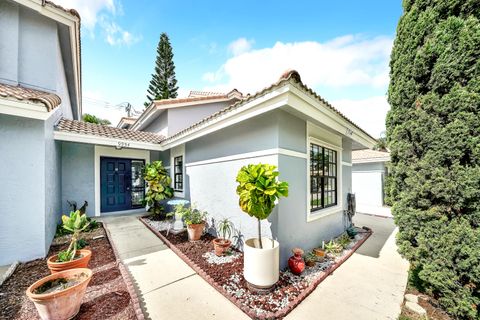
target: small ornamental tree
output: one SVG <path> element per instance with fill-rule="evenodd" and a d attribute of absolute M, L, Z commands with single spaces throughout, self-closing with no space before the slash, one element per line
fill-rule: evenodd
<path fill-rule="evenodd" d="M 412 275 L 417 285 L 436 297 L 441 305 L 456 318 L 467 319 L 480 319 L 480 8 L 479 1 L 449 0 L 442 1 L 424 0 L 403 0 L 403 14 L 399 22 L 390 63 L 390 82 L 388 97 L 391 108 L 387 118 L 387 137 L 391 155 L 391 179 L 389 189 L 394 204 L 393 213 L 399 232 L 397 240 L 401 254 L 411 262 Z"/>
<path fill-rule="evenodd" d="M 279 172 L 275 170 L 277 166 L 265 164 L 250 164 L 242 167 L 238 173 L 236 180 L 238 184 L 236 191 L 239 196 L 239 204 L 242 210 L 249 215 L 258 219 L 258 235 L 260 248 L 263 248 L 261 233 L 261 220 L 266 219 L 271 213 L 274 207 L 278 198 L 282 196 L 288 197 L 288 182 L 278 182 Z"/>
<path fill-rule="evenodd" d="M 150 164 L 147 164 L 144 168 L 143 176 L 145 181 L 147 182 L 148 188 L 144 199 L 147 205 L 150 206 L 150 211 L 154 214 L 160 214 L 164 209 L 159 205 L 159 201 L 173 197 L 173 190 L 170 186 L 171 182 L 171 179 L 167 171 L 164 167 L 161 161 L 155 161 Z"/>
<path fill-rule="evenodd" d="M 75 259 L 77 250 L 79 249 L 78 244 L 80 238 L 80 233 L 86 230 L 90 224 L 86 215 L 77 210 L 76 212 L 71 211 L 70 216 L 62 215 L 62 227 L 69 232 L 73 233 L 68 249 L 63 251 L 60 251 L 58 255 L 58 262 L 62 262 L 71 261 Z"/>

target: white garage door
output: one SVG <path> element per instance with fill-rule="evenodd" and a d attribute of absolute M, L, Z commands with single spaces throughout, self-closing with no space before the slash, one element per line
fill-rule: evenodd
<path fill-rule="evenodd" d="M 367 172 L 352 172 L 352 187 L 353 191 L 356 195 L 356 203 L 360 205 L 379 206 L 383 206 L 383 198 L 382 175 L 382 171 L 374 172 L 371 171 Z"/>

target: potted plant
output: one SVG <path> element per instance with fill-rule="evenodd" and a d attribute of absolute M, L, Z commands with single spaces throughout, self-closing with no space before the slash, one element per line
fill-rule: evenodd
<path fill-rule="evenodd" d="M 304 257 L 305 262 L 308 267 L 314 267 L 317 261 L 317 255 L 312 252 L 308 252 Z"/>
<path fill-rule="evenodd" d="M 258 238 L 252 238 L 245 241 L 244 248 L 244 277 L 251 286 L 262 289 L 269 289 L 278 281 L 279 275 L 279 243 L 272 239 L 266 237 L 262 238 L 261 231 L 261 220 L 268 218 L 276 204 L 276 201 L 282 196 L 288 196 L 288 183 L 278 181 L 279 172 L 275 170 L 277 166 L 265 164 L 251 164 L 241 168 L 237 176 L 236 180 L 238 184 L 236 191 L 239 196 L 239 205 L 244 212 L 258 220 Z"/>
<path fill-rule="evenodd" d="M 322 242 L 322 246 L 318 248 L 314 248 L 313 251 L 313 252 L 318 258 L 321 262 L 323 260 L 326 254 L 325 246 L 325 242 L 323 240 Z"/>
<path fill-rule="evenodd" d="M 225 254 L 231 246 L 231 242 L 230 238 L 232 234 L 233 230 L 233 225 L 231 221 L 227 218 L 226 218 L 219 221 L 217 225 L 217 234 L 220 236 L 213 240 L 214 248 L 216 256 L 221 256 Z"/>
<path fill-rule="evenodd" d="M 145 196 L 144 200 L 145 204 L 149 206 L 149 211 L 154 215 L 158 217 L 164 211 L 162 207 L 159 202 L 168 198 L 172 198 L 174 194 L 173 190 L 170 186 L 171 182 L 171 179 L 167 171 L 164 167 L 161 161 L 156 161 L 145 165 L 143 173 L 144 180 L 145 180 L 148 186 Z"/>
<path fill-rule="evenodd" d="M 336 256 L 342 252 L 343 250 L 343 248 L 341 244 L 332 239 L 329 243 L 325 245 L 326 252 L 331 256 Z"/>
<path fill-rule="evenodd" d="M 73 233 L 71 239 L 71 241 L 67 250 L 60 251 L 57 255 L 52 256 L 47 260 L 47 264 L 52 274 L 58 272 L 69 269 L 78 268 L 86 268 L 90 260 L 92 254 L 90 250 L 79 248 L 80 235 L 82 231 L 86 230 L 90 223 L 88 220 L 86 215 L 82 215 L 79 210 L 70 213 L 70 216 L 63 215 L 62 218 L 63 228 Z"/>
<path fill-rule="evenodd" d="M 200 239 L 205 227 L 206 215 L 208 214 L 199 210 L 191 206 L 186 208 L 183 204 L 178 204 L 180 205 L 175 206 L 175 215 L 178 215 L 182 217 L 187 227 L 188 236 L 190 241 L 196 241 Z"/>
<path fill-rule="evenodd" d="M 87 287 L 92 277 L 92 270 L 84 268 L 66 270 L 52 274 L 41 279 L 32 284 L 26 291 L 27 296 L 34 304 L 39 314 L 41 319 L 71 319 L 78 313 Z"/>

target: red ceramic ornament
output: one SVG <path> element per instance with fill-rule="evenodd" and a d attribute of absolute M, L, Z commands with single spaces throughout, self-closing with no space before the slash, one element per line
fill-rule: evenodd
<path fill-rule="evenodd" d="M 289 258 L 288 263 L 288 265 L 292 273 L 296 275 L 299 275 L 304 271 L 305 267 L 305 263 L 302 257 L 304 252 L 301 248 L 295 248 L 291 251 L 295 254 L 293 256 Z"/>

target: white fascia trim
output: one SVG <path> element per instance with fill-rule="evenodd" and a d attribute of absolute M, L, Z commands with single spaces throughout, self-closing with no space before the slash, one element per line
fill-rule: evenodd
<path fill-rule="evenodd" d="M 0 114 L 4 114 L 16 116 L 41 120 L 46 120 L 57 111 L 57 108 L 53 109 L 52 111 L 48 112 L 46 107 L 40 103 L 35 103 L 23 101 L 19 101 L 6 99 L 0 99 Z"/>
<path fill-rule="evenodd" d="M 352 161 L 353 164 L 372 163 L 383 162 L 388 162 L 390 161 L 390 157 L 381 157 L 383 158 L 379 158 L 363 159 L 357 159 Z"/>
<path fill-rule="evenodd" d="M 219 130 L 256 116 L 284 106 L 287 102 L 287 98 L 288 86 L 283 86 L 275 90 L 255 99 L 236 109 L 204 123 L 188 132 L 183 134 L 171 141 L 166 143 L 162 143 L 162 147 L 165 149 L 171 148 Z"/>
<path fill-rule="evenodd" d="M 68 132 L 54 131 L 54 139 L 56 140 L 90 144 L 117 147 L 123 149 L 136 149 L 156 151 L 163 151 L 159 144 L 150 143 L 128 140 L 96 136 L 84 134 Z"/>
<path fill-rule="evenodd" d="M 118 158 L 137 159 L 141 159 L 145 160 L 145 164 L 150 162 L 150 152 L 146 150 L 125 149 L 119 150 L 109 147 L 101 146 L 95 146 L 94 151 L 94 161 L 95 201 L 95 216 L 101 216 L 101 188 L 100 165 L 100 157 L 113 157 Z M 126 210 L 125 213 L 127 213 L 132 210 Z M 144 212 L 147 209 L 142 208 Z M 140 210 L 139 208 L 134 210 Z"/>
<path fill-rule="evenodd" d="M 42 1 L 30 0 L 16 0 L 16 2 L 35 11 L 40 12 L 38 13 L 49 18 L 67 25 L 73 22 L 78 22 L 79 18 L 59 8 L 56 8 L 50 5 L 42 6 Z"/>
<path fill-rule="evenodd" d="M 306 220 L 308 222 L 314 221 L 339 212 L 343 212 L 343 170 L 342 166 L 337 166 L 338 173 L 337 178 L 337 205 L 323 209 L 311 212 L 310 203 L 311 198 L 310 189 L 310 157 L 307 157 L 307 169 L 306 173 L 307 177 L 307 188 L 306 197 L 307 201 L 306 210 L 307 213 Z M 309 129 L 308 125 L 306 131 L 307 135 L 307 144 L 306 146 L 307 150 L 310 150 L 310 143 L 312 142 L 321 146 L 329 148 L 337 151 L 337 164 L 341 163 L 342 155 L 342 147 L 333 145 L 326 142 L 310 136 Z"/>
<path fill-rule="evenodd" d="M 377 142 L 375 139 L 373 139 L 364 133 L 357 127 L 353 125 L 328 107 L 324 105 L 295 85 L 290 84 L 290 90 L 294 95 L 290 96 L 288 105 L 294 109 L 311 117 L 317 121 L 327 126 L 348 137 L 366 147 L 372 149 Z"/>
<path fill-rule="evenodd" d="M 158 111 L 157 109 L 152 102 L 147 108 L 139 117 L 136 121 L 137 122 L 133 123 L 130 129 L 131 130 L 137 131 L 141 130 L 143 125 L 146 121 L 147 120 Z"/>
<path fill-rule="evenodd" d="M 300 158 L 307 159 L 307 154 L 287 149 L 279 148 L 274 148 L 258 151 L 245 153 L 222 157 L 215 158 L 201 161 L 186 163 L 185 167 L 190 167 L 210 164 L 226 162 L 246 159 L 274 155 L 282 155 Z"/>

